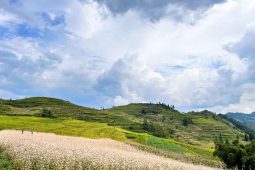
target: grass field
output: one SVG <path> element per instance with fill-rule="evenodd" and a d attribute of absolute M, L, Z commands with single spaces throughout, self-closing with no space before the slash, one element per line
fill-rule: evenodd
<path fill-rule="evenodd" d="M 82 121 L 78 120 L 70 119 L 56 119 L 44 118 L 28 116 L 5 116 L 1 115 L 0 118 L 0 129 L 14 129 L 25 130 L 54 133 L 57 134 L 75 136 L 79 136 L 93 138 L 109 138 L 120 141 L 124 141 L 126 139 L 125 134 L 120 131 L 116 128 L 107 125 L 103 123 L 99 123 Z"/>

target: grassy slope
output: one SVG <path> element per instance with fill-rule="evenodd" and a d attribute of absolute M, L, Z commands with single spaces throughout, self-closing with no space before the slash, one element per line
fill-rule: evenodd
<path fill-rule="evenodd" d="M 120 141 L 124 141 L 126 138 L 124 133 L 120 131 L 116 128 L 107 125 L 103 123 L 87 122 L 78 120 L 70 119 L 54 119 L 37 117 L 25 116 L 6 116 L 2 115 L 1 117 L 0 115 L 0 130 L 7 129 L 14 129 L 23 130 L 36 131 L 53 133 L 63 135 L 77 136 L 93 138 L 109 138 Z"/>
<path fill-rule="evenodd" d="M 196 145 L 207 147 L 214 147 L 213 141 L 221 135 L 222 137 L 227 139 L 232 140 L 236 139 L 237 135 L 243 138 L 243 133 L 238 130 L 234 129 L 231 123 L 212 113 L 208 111 L 198 112 L 192 112 L 185 114 L 183 114 L 171 108 L 165 108 L 159 105 L 153 104 L 128 104 L 130 105 L 115 107 L 108 110 L 117 114 L 125 114 L 132 117 L 137 118 L 141 123 L 145 119 L 155 122 L 159 124 L 164 127 L 168 127 L 174 130 L 174 133 L 170 136 L 177 140 Z M 189 117 L 192 119 L 193 123 L 187 126 L 183 126 L 182 121 L 185 117 Z M 141 113 L 141 109 L 149 112 L 145 114 Z"/>
<path fill-rule="evenodd" d="M 137 132 L 144 132 L 142 125 L 144 118 L 158 124 L 163 127 L 167 127 L 175 132 L 170 136 L 177 140 L 196 145 L 211 147 L 213 146 L 213 142 L 220 134 L 225 138 L 232 140 L 238 135 L 242 138 L 243 134 L 236 130 L 232 127 L 231 123 L 227 122 L 218 116 L 216 116 L 209 112 L 192 112 L 185 115 L 171 108 L 166 108 L 156 104 L 131 104 L 124 106 L 115 107 L 105 110 L 99 110 L 75 105 L 69 102 L 57 99 L 51 98 L 35 97 L 37 98 L 29 98 L 18 100 L 0 100 L 0 114 L 17 115 L 30 115 L 37 116 L 46 108 L 52 111 L 56 117 L 74 118 L 75 119 L 88 121 L 105 123 L 109 125 L 117 126 L 125 129 Z M 194 123 L 186 127 L 181 124 L 185 116 L 191 117 Z M 141 114 L 143 109 L 147 114 Z"/>
<path fill-rule="evenodd" d="M 84 120 L 88 121 L 106 123 L 109 125 L 119 126 L 123 127 L 128 126 L 136 127 L 141 125 L 137 121 L 132 119 L 132 117 L 121 114 L 115 114 L 111 112 L 104 110 L 99 110 L 75 105 L 69 102 L 53 98 L 36 97 L 32 98 L 28 98 L 19 100 L 0 100 L 0 114 L 7 115 L 14 115 L 21 116 L 19 115 L 34 116 L 39 116 L 43 109 L 48 109 L 53 112 L 55 117 L 68 118 L 72 118 L 80 120 Z"/>
<path fill-rule="evenodd" d="M 156 104 L 131 104 L 124 106 L 114 107 L 110 109 L 102 110 L 93 109 L 75 105 L 69 102 L 52 98 L 37 97 L 18 100 L 0 100 L 0 114 L 10 116 L 0 116 L 0 129 L 33 129 L 37 131 L 48 132 L 67 135 L 82 136 L 95 138 L 100 137 L 104 137 L 122 141 L 130 142 L 138 147 L 157 153 L 180 159 L 180 156 L 192 161 L 201 161 L 202 163 L 211 164 L 218 162 L 212 155 L 213 149 L 203 149 L 213 147 L 213 140 L 221 134 L 224 138 L 235 139 L 237 135 L 244 136 L 241 132 L 233 128 L 231 123 L 209 112 L 192 112 L 187 114 L 183 114 L 171 108 L 167 108 Z M 161 126 L 171 128 L 174 132 L 169 139 L 159 138 L 148 134 L 143 130 L 142 125 L 144 118 Z M 43 109 L 48 109 L 52 111 L 55 119 L 42 118 L 33 116 L 39 116 Z M 190 117 L 194 123 L 187 126 L 181 125 L 184 117 Z M 145 114 L 141 112 L 144 110 Z M 208 163 L 209 160 L 213 161 Z"/>

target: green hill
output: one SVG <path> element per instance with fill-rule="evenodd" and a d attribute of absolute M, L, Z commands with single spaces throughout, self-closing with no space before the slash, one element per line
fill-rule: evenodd
<path fill-rule="evenodd" d="M 148 103 L 146 104 L 143 103 L 139 104 L 131 104 L 124 106 L 115 107 L 108 110 L 117 114 L 126 114 L 127 116 L 137 120 L 143 124 L 145 119 L 150 124 L 154 125 L 158 127 L 159 131 L 166 131 L 166 134 L 153 134 L 160 137 L 168 137 L 173 138 L 180 141 L 191 144 L 209 147 L 213 146 L 213 141 L 221 136 L 224 139 L 234 140 L 238 136 L 243 139 L 244 135 L 240 130 L 236 129 L 232 123 L 213 113 L 208 111 L 196 112 L 191 112 L 184 114 L 167 105 L 163 104 L 152 104 Z M 146 131 L 150 133 L 150 128 Z"/>
<path fill-rule="evenodd" d="M 212 155 L 213 151 L 214 141 L 220 137 L 224 139 L 233 140 L 238 137 L 242 140 L 244 137 L 244 133 L 230 122 L 223 118 L 209 111 L 182 113 L 174 109 L 174 107 L 162 103 L 158 104 L 146 103 L 137 103 L 100 110 L 76 105 L 60 99 L 40 97 L 35 97 L 16 100 L 0 100 L 0 125 L 0 129 L 25 129 L 46 132 L 50 132 L 65 135 L 80 136 L 96 138 L 110 138 L 126 142 L 145 150 L 172 158 L 181 159 L 197 163 L 201 163 L 214 166 L 219 164 L 219 160 Z"/>
<path fill-rule="evenodd" d="M 189 144 L 205 146 L 213 146 L 213 141 L 221 135 L 222 138 L 227 138 L 231 140 L 235 140 L 238 134 L 242 139 L 244 135 L 240 130 L 235 129 L 231 123 L 215 114 L 208 111 L 198 112 L 190 112 L 186 114 L 181 113 L 170 106 L 163 104 L 141 103 L 131 104 L 124 106 L 115 107 L 108 109 L 99 110 L 86 107 L 79 106 L 63 100 L 53 98 L 37 97 L 32 98 L 28 98 L 17 100 L 0 100 L 0 114 L 22 116 L 33 116 L 44 117 L 51 116 L 57 118 L 71 118 L 88 121 L 105 123 L 111 126 L 115 126 L 136 132 L 146 132 L 155 136 L 166 138 L 172 138 Z M 45 114 L 44 112 L 50 112 L 50 115 Z"/>

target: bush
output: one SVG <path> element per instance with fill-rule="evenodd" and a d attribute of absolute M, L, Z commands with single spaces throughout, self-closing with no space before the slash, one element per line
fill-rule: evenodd
<path fill-rule="evenodd" d="M 41 117 L 45 117 L 52 118 L 53 116 L 53 115 L 52 111 L 47 109 L 43 109 L 43 110 L 40 115 Z"/>
<path fill-rule="evenodd" d="M 143 129 L 146 131 L 151 132 L 151 134 L 155 135 L 153 136 L 161 137 L 165 138 L 171 136 L 169 135 L 174 133 L 174 130 L 172 129 L 167 128 L 155 123 L 150 122 L 145 119 L 144 120 L 143 125 Z"/>
<path fill-rule="evenodd" d="M 184 118 L 182 122 L 182 123 L 184 126 L 188 126 L 188 125 L 193 123 L 192 119 L 189 117 L 184 117 Z"/>
<path fill-rule="evenodd" d="M 0 147 L 0 169 L 7 170 L 13 170 L 12 165 L 12 163 L 7 156 L 2 150 Z"/>

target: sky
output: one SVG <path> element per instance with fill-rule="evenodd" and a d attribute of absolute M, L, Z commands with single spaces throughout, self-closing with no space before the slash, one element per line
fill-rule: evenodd
<path fill-rule="evenodd" d="M 255 0 L 249 0 L 53 0 L 0 0 L 0 98 L 15 99 L 36 96 L 43 96 L 60 98 L 78 104 L 96 108 L 117 106 L 137 102 L 162 102 L 173 105 L 182 112 L 207 109 L 217 113 L 236 112 L 249 113 L 255 111 Z"/>

